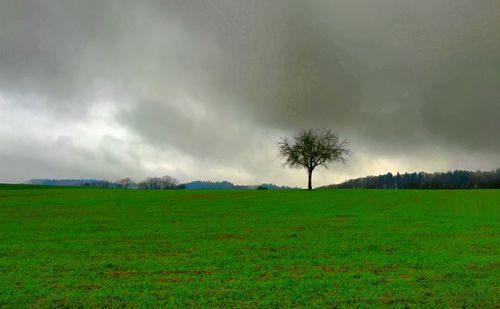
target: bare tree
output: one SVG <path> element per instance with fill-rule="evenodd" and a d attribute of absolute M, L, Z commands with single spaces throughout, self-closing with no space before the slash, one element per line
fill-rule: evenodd
<path fill-rule="evenodd" d="M 179 181 L 175 178 L 167 175 L 168 176 L 162 176 L 160 180 L 162 189 L 172 189 L 176 188 L 180 185 Z"/>
<path fill-rule="evenodd" d="M 285 160 L 284 166 L 289 166 L 293 168 L 306 168 L 308 175 L 308 190 L 312 190 L 312 174 L 315 168 L 323 165 L 326 169 L 330 163 L 341 162 L 345 164 L 350 151 L 347 147 L 347 140 L 340 141 L 338 135 L 330 130 L 302 130 L 291 139 L 282 136 L 280 143 L 278 143 L 280 156 Z"/>
<path fill-rule="evenodd" d="M 170 189 L 174 189 L 178 187 L 179 185 L 179 181 L 173 177 L 169 176 L 164 176 L 162 177 L 149 177 L 147 178 L 143 181 L 139 183 L 139 188 L 142 189 L 153 190 Z"/>
<path fill-rule="evenodd" d="M 157 177 L 148 177 L 143 181 L 139 183 L 139 188 L 142 189 L 153 190 L 157 190 L 161 189 L 161 179 Z"/>
<path fill-rule="evenodd" d="M 118 181 L 117 184 L 120 185 L 121 188 L 127 189 L 133 185 L 134 185 L 134 181 L 131 178 L 127 177 Z"/>

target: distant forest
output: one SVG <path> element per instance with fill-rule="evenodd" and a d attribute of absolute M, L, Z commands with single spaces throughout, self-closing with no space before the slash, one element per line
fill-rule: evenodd
<path fill-rule="evenodd" d="M 142 181 L 136 182 L 129 178 L 125 178 L 114 182 L 105 180 L 93 179 L 31 179 L 24 184 L 54 186 L 74 186 L 100 188 L 113 188 L 134 189 L 157 190 L 177 189 L 198 190 L 252 190 L 256 189 L 263 190 L 284 190 L 301 189 L 297 187 L 281 186 L 269 183 L 265 183 L 260 185 L 237 185 L 227 181 L 194 181 L 186 183 L 179 183 L 175 178 L 168 176 L 162 177 L 149 177 Z"/>
<path fill-rule="evenodd" d="M 366 177 L 349 180 L 339 184 L 326 186 L 321 188 L 339 188 L 352 189 L 356 188 L 377 189 L 487 189 L 500 188 L 500 168 L 493 171 L 486 172 L 478 171 L 464 171 L 460 170 L 437 173 L 424 173 L 426 172 L 397 174 L 388 173 L 384 175 Z"/>

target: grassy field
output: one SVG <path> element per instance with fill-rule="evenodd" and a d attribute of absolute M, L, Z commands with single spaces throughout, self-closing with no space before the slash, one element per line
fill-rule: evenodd
<path fill-rule="evenodd" d="M 272 307 L 293 306 L 316 307 L 373 306 L 388 305 L 394 307 L 500 307 L 500 190 L 468 191 L 380 191 L 376 190 L 292 191 L 156 191 L 38 188 L 2 186 L 0 190 L 0 307 L 110 306 L 231 307 Z"/>

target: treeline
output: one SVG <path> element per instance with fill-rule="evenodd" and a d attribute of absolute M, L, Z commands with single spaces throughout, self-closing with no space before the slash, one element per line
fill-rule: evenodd
<path fill-rule="evenodd" d="M 378 189 L 487 189 L 500 188 L 500 168 L 493 171 L 466 171 L 460 170 L 437 173 L 424 173 L 426 172 L 397 174 L 388 173 L 384 175 L 366 177 L 349 180 L 340 184 L 327 186 L 324 188 L 347 188 L 351 189 L 355 188 Z"/>
<path fill-rule="evenodd" d="M 175 178 L 170 176 L 164 176 L 162 177 L 149 177 L 141 181 L 137 182 L 128 177 L 115 181 L 92 179 L 32 179 L 24 183 L 26 184 L 52 186 L 75 186 L 97 188 L 112 188 L 135 189 L 155 190 L 178 189 L 183 189 L 186 187 Z"/>
<path fill-rule="evenodd" d="M 186 189 L 205 190 L 218 190 L 222 189 L 227 190 L 251 190 L 258 189 L 263 190 L 261 189 L 276 190 L 284 190 L 301 189 L 296 187 L 282 186 L 278 186 L 270 183 L 266 183 L 259 185 L 237 185 L 227 181 L 221 181 L 217 182 L 211 181 L 193 181 L 185 184 L 184 185 Z"/>
<path fill-rule="evenodd" d="M 203 190 L 244 190 L 267 189 L 271 190 L 300 189 L 295 187 L 279 186 L 273 184 L 249 185 L 236 185 L 227 181 L 194 181 L 186 183 L 180 183 L 176 178 L 169 176 L 161 177 L 149 177 L 141 181 L 137 182 L 128 177 L 115 181 L 88 179 L 33 179 L 26 182 L 28 184 L 55 186 L 76 186 L 94 188 L 111 188 L 132 189 L 155 190 L 170 190 L 174 189 Z"/>
<path fill-rule="evenodd" d="M 112 188 L 133 189 L 156 190 L 184 189 L 185 187 L 175 178 L 167 175 L 162 177 L 149 177 L 142 181 L 136 182 L 130 178 L 124 178 L 115 182 L 105 181 L 93 181 L 81 183 L 80 186 L 84 187 L 103 188 Z"/>
<path fill-rule="evenodd" d="M 32 179 L 24 183 L 25 184 L 35 185 L 54 186 L 81 186 L 82 184 L 97 183 L 101 183 L 99 182 L 106 183 L 104 182 L 109 183 L 109 182 L 103 180 L 93 179 Z"/>

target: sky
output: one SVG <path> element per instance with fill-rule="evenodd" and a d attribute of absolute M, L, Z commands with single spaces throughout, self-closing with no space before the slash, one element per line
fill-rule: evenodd
<path fill-rule="evenodd" d="M 184 182 L 194 180 L 226 180 L 241 184 L 277 183 L 281 185 L 306 186 L 306 171 L 283 168 L 276 148 L 281 136 L 292 136 L 303 128 L 329 128 L 348 140 L 352 152 L 347 165 L 337 164 L 315 171 L 313 184 L 317 186 L 340 182 L 349 178 L 407 171 L 488 170 L 500 167 L 500 2 L 496 0 L 307 0 L 92 0 L 78 1 L 56 0 L 0 0 L 0 182 L 21 182 L 33 178 L 94 178 L 114 180 L 128 176 L 139 180 L 147 176 L 171 175 Z"/>

